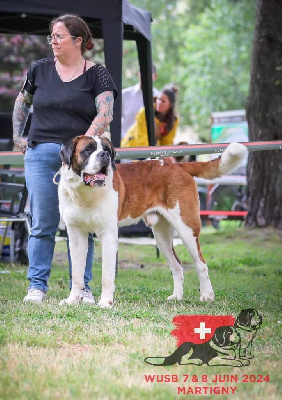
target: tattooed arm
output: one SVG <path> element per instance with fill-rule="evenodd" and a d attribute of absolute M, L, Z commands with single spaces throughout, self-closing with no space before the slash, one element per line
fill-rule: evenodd
<path fill-rule="evenodd" d="M 94 119 L 90 126 L 85 135 L 90 136 L 95 136 L 93 135 L 101 136 L 104 132 L 109 126 L 113 118 L 113 109 L 114 97 L 112 91 L 105 91 L 96 97 L 95 102 L 96 107 L 97 111 L 97 115 Z"/>
<path fill-rule="evenodd" d="M 32 104 L 32 100 L 33 96 L 24 91 L 24 95 L 20 92 L 16 99 L 14 108 L 13 113 L 12 122 L 13 120 L 13 140 L 16 146 L 25 154 L 27 144 L 25 139 L 22 138 L 30 110 Z"/>

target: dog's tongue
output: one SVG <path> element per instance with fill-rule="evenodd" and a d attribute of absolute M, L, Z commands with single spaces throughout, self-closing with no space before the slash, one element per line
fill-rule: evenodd
<path fill-rule="evenodd" d="M 105 174 L 99 173 L 101 174 L 95 174 L 94 177 L 95 180 L 104 180 L 105 178 Z"/>
<path fill-rule="evenodd" d="M 101 173 L 98 173 L 93 175 L 87 174 L 84 175 L 84 179 L 91 187 L 95 186 L 98 181 L 102 182 L 106 180 L 105 179 L 106 175 Z"/>

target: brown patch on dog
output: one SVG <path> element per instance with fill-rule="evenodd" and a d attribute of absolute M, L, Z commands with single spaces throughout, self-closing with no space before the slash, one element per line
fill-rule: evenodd
<path fill-rule="evenodd" d="M 206 179 L 214 179 L 221 176 L 223 174 L 222 173 L 219 168 L 221 157 L 205 162 L 201 162 L 181 163 L 177 164 L 192 176 L 196 177 L 200 177 Z"/>
<path fill-rule="evenodd" d="M 84 136 L 78 141 L 77 142 L 73 155 L 73 159 L 72 168 L 81 168 L 85 160 L 82 157 L 80 153 L 81 153 L 88 144 L 93 142 L 93 138 L 85 136 Z"/>
<path fill-rule="evenodd" d="M 219 168 L 220 158 L 206 162 L 180 163 L 178 164 L 166 159 L 161 162 L 155 160 L 141 161 L 117 165 L 117 170 L 114 174 L 114 180 L 113 184 L 114 190 L 119 193 L 119 198 L 118 221 L 123 220 L 130 217 L 134 219 L 140 217 L 150 208 L 161 207 L 165 209 L 173 209 L 179 204 L 182 219 L 186 226 L 191 228 L 195 237 L 199 236 L 201 228 L 201 222 L 199 213 L 200 207 L 197 185 L 193 177 L 198 176 L 206 178 L 213 178 L 221 175 Z"/>
<path fill-rule="evenodd" d="M 117 171 L 114 175 L 114 189 L 119 192 L 120 207 L 118 216 L 119 220 L 126 219 L 127 217 L 136 218 L 144 214 L 149 209 L 155 207 L 163 207 L 166 209 L 173 209 L 179 200 L 179 196 L 178 190 L 183 182 L 178 172 L 178 167 L 174 168 L 175 164 L 168 160 L 162 162 L 150 160 L 151 161 L 139 161 L 128 164 L 117 164 Z M 182 175 L 183 171 L 179 171 Z"/>
<path fill-rule="evenodd" d="M 172 251 L 174 255 L 174 256 L 180 265 L 182 265 L 182 264 L 177 255 L 173 246 L 172 247 Z"/>
<path fill-rule="evenodd" d="M 200 238 L 196 237 L 196 243 L 198 251 L 199 258 L 200 258 L 203 263 L 206 264 L 206 262 L 202 254 L 200 246 L 199 239 Z"/>
<path fill-rule="evenodd" d="M 102 142 L 102 143 L 106 144 L 107 147 L 110 155 L 111 159 L 115 159 L 114 158 L 116 154 L 116 152 L 113 146 L 111 141 L 106 137 L 102 137 L 104 136 L 100 137 L 100 138 Z"/>
<path fill-rule="evenodd" d="M 69 154 L 70 158 L 70 163 L 73 170 L 76 174 L 80 175 L 80 170 L 85 160 L 81 157 L 80 153 L 86 146 L 89 142 L 93 142 L 93 138 L 89 137 L 82 135 L 81 135 L 73 138 L 67 145 L 67 153 Z"/>

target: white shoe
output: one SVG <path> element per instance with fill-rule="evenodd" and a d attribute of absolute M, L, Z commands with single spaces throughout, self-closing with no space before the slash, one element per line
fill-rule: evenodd
<path fill-rule="evenodd" d="M 23 301 L 26 302 L 30 302 L 34 303 L 41 304 L 46 296 L 46 295 L 43 291 L 33 288 L 35 289 L 29 289 L 28 292 L 27 296 L 25 296 Z"/>
<path fill-rule="evenodd" d="M 87 289 L 83 289 L 81 292 L 81 300 L 83 303 L 94 304 L 95 304 L 95 300 L 93 295 L 92 294 L 91 290 Z"/>

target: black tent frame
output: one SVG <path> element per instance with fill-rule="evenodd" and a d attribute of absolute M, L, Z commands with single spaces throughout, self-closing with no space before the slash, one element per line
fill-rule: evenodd
<path fill-rule="evenodd" d="M 118 90 L 119 94 L 114 107 L 114 117 L 111 127 L 111 135 L 114 146 L 119 147 L 121 135 L 122 85 L 122 56 L 123 40 L 129 40 L 136 41 L 140 70 L 148 132 L 149 144 L 155 146 L 154 122 L 152 68 L 151 37 L 150 31 L 152 18 L 148 11 L 132 6 L 125 0 L 68 0 L 67 7 L 58 0 L 0 0 L 0 33 L 45 35 L 49 34 L 49 23 L 52 18 L 63 13 L 73 13 L 82 16 L 90 27 L 93 37 L 103 39 L 104 43 L 105 64 L 110 72 Z"/>

